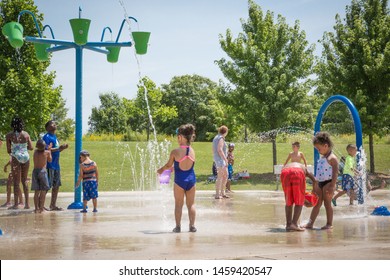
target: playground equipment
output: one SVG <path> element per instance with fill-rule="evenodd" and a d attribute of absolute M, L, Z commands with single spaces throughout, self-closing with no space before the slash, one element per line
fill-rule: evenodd
<path fill-rule="evenodd" d="M 355 132 L 356 141 L 356 145 L 358 149 L 357 158 L 357 170 L 365 170 L 363 164 L 365 164 L 361 159 L 361 155 L 364 154 L 363 150 L 363 146 L 362 127 L 359 115 L 357 110 L 353 103 L 346 97 L 341 95 L 334 95 L 326 100 L 320 109 L 316 119 L 314 130 L 314 134 L 320 131 L 321 124 L 323 116 L 330 105 L 335 102 L 341 102 L 345 104 L 348 108 L 351 114 L 353 120 Z M 358 188 L 357 197 L 359 205 L 364 203 L 364 191 L 366 186 L 365 184 L 366 180 L 365 175 L 367 174 L 362 174 L 362 180 L 358 180 Z M 319 158 L 319 152 L 314 148 L 314 172 L 316 172 L 317 162 Z"/>
<path fill-rule="evenodd" d="M 91 20 L 87 19 L 81 18 L 82 9 L 79 6 L 79 18 L 70 19 L 70 24 L 73 32 L 74 42 L 55 39 L 54 34 L 50 26 L 46 25 L 42 29 L 49 28 L 53 39 L 44 38 L 35 16 L 31 11 L 25 10 L 21 11 L 18 16 L 17 22 L 10 22 L 5 24 L 2 28 L 2 32 L 13 48 L 19 48 L 23 46 L 24 42 L 33 42 L 37 59 L 41 61 L 45 61 L 49 59 L 49 53 L 75 48 L 76 54 L 76 103 L 75 113 L 76 121 L 75 150 L 75 171 L 74 182 L 76 185 L 79 171 L 79 154 L 82 149 L 82 78 L 83 50 L 86 49 L 107 55 L 107 61 L 113 63 L 118 62 L 119 52 L 121 47 L 130 47 L 134 44 L 131 42 L 118 42 L 123 26 L 126 19 L 123 20 L 115 42 L 103 42 L 104 31 L 108 29 L 112 33 L 111 28 L 107 27 L 103 29 L 102 38 L 100 42 L 88 42 L 88 33 Z M 35 37 L 27 36 L 23 38 L 23 27 L 19 22 L 21 16 L 26 13 L 31 15 L 34 21 L 39 37 Z M 150 32 L 132 32 L 133 39 L 137 54 L 146 54 L 147 48 Z M 75 188 L 74 202 L 68 206 L 68 209 L 82 209 L 81 192 L 81 188 Z M 136 18 L 128 17 L 136 22 Z"/>

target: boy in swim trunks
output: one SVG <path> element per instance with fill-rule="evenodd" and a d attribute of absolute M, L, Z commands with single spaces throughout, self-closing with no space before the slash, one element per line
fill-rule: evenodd
<path fill-rule="evenodd" d="M 285 165 L 282 170 L 281 175 L 281 181 L 285 197 L 286 207 L 285 205 L 286 221 L 286 231 L 304 231 L 304 229 L 299 226 L 298 227 L 298 223 L 305 200 L 306 181 L 306 177 L 309 177 L 313 183 L 313 188 L 317 183 L 314 176 L 309 172 L 305 166 L 300 163 L 296 162 L 292 162 Z"/>
<path fill-rule="evenodd" d="M 195 221 L 196 212 L 195 207 L 195 190 L 196 178 L 194 170 L 195 158 L 195 153 L 193 149 L 190 145 L 193 140 L 195 133 L 195 127 L 191 124 L 186 124 L 179 127 L 177 131 L 177 135 L 179 147 L 171 151 L 168 162 L 164 166 L 157 170 L 157 174 L 161 174 L 165 170 L 174 167 L 175 174 L 174 185 L 175 211 L 175 219 L 176 225 L 172 232 L 178 233 L 181 232 L 181 222 L 182 210 L 184 203 L 184 197 L 186 198 L 186 202 L 189 218 L 189 232 L 196 232 Z"/>
<path fill-rule="evenodd" d="M 292 149 L 293 151 L 289 153 L 288 157 L 284 165 L 286 165 L 291 159 L 291 162 L 296 162 L 300 163 L 302 160 L 307 168 L 307 165 L 306 160 L 303 153 L 299 151 L 300 147 L 300 143 L 299 142 L 295 142 L 293 143 L 292 144 Z"/>
<path fill-rule="evenodd" d="M 78 180 L 76 183 L 75 188 L 79 187 L 82 179 L 83 183 L 83 210 L 79 211 L 82 213 L 87 213 L 87 202 L 92 198 L 93 206 L 93 212 L 96 213 L 97 211 L 98 184 L 98 170 L 96 162 L 95 162 L 90 159 L 90 155 L 88 151 L 84 150 L 80 152 L 79 160 L 80 164 L 79 175 Z"/>
<path fill-rule="evenodd" d="M 348 144 L 346 148 L 347 152 L 348 152 L 348 156 L 346 156 L 343 170 L 342 181 L 342 191 L 339 192 L 333 197 L 332 202 L 334 206 L 338 206 L 336 200 L 341 196 L 347 193 L 349 193 L 348 194 L 350 198 L 350 205 L 353 205 L 353 203 L 355 196 L 354 190 L 355 182 L 355 173 L 357 173 L 356 166 L 356 159 L 357 149 L 356 145 L 350 144 Z"/>
<path fill-rule="evenodd" d="M 47 163 L 52 161 L 51 150 L 51 144 L 46 151 L 45 148 L 45 142 L 41 139 L 36 142 L 36 148 L 33 155 L 34 167 L 32 174 L 32 185 L 31 189 L 36 192 L 34 194 L 34 199 L 35 213 L 42 213 L 44 210 L 44 205 L 47 192 L 50 189 L 48 180 L 46 167 Z"/>

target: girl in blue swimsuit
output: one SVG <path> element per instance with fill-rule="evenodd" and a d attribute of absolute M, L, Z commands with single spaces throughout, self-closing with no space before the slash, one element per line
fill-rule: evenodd
<path fill-rule="evenodd" d="M 171 151 L 168 162 L 164 166 L 157 170 L 157 174 L 161 174 L 165 170 L 170 169 L 174 167 L 175 174 L 174 185 L 175 211 L 175 216 L 176 226 L 172 231 L 178 233 L 181 231 L 181 222 L 182 210 L 184 203 L 184 197 L 186 198 L 186 202 L 189 218 L 189 232 L 196 232 L 195 223 L 196 210 L 195 209 L 195 190 L 196 178 L 194 170 L 195 158 L 195 153 L 193 149 L 190 145 L 193 140 L 195 133 L 195 127 L 191 124 L 185 124 L 187 125 L 182 125 L 178 128 L 177 133 L 179 147 Z"/>

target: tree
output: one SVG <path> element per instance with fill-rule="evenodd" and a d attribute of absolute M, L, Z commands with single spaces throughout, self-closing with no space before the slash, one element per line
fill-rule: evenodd
<path fill-rule="evenodd" d="M 127 118 L 125 112 L 125 107 L 122 99 L 115 92 L 109 92 L 98 95 L 101 103 L 100 108 L 93 107 L 92 110 L 91 115 L 89 118 L 88 124 L 90 127 L 88 132 L 100 134 L 106 133 L 109 134 L 117 134 L 126 132 L 126 122 Z"/>
<path fill-rule="evenodd" d="M 34 48 L 31 43 L 25 43 L 20 49 L 14 49 L 5 38 L 1 35 L 0 46 L 0 133 L 4 134 L 10 130 L 10 123 L 12 118 L 16 115 L 23 118 L 26 125 L 26 129 L 34 139 L 44 130 L 44 123 L 50 119 L 50 115 L 57 106 L 61 95 L 61 87 L 54 87 L 55 72 L 45 72 L 51 61 L 40 62 L 36 58 Z M 32 0 L 4 0 L 0 2 L 0 27 L 8 22 L 17 20 L 19 12 L 23 10 L 29 10 L 35 14 L 38 21 L 43 21 L 43 14 L 40 13 Z M 19 19 L 24 28 L 24 35 L 34 36 L 38 36 L 33 20 L 30 15 L 25 14 Z M 39 22 L 40 28 L 43 27 Z"/>
<path fill-rule="evenodd" d="M 178 116 L 177 107 L 168 105 L 163 102 L 163 94 L 160 88 L 157 88 L 155 83 L 150 79 L 148 77 L 144 77 L 138 86 L 138 91 L 136 99 L 134 101 L 134 106 L 130 106 L 127 108 L 132 108 L 134 114 L 132 114 L 133 118 L 133 121 L 135 121 L 139 130 L 146 130 L 147 134 L 147 140 L 149 140 L 150 133 L 151 127 L 151 122 L 152 120 L 155 126 L 156 132 L 163 132 L 163 123 L 168 123 Z M 148 102 L 149 108 L 148 108 L 145 97 L 145 89 Z M 151 116 L 148 116 L 150 112 Z"/>
<path fill-rule="evenodd" d="M 249 0 L 249 18 L 246 22 L 242 20 L 242 31 L 235 40 L 231 32 L 227 30 L 225 38 L 220 34 L 220 43 L 222 48 L 231 60 L 223 58 L 216 62 L 227 79 L 235 86 L 235 90 L 228 92 L 230 102 L 242 112 L 245 123 L 252 131 L 273 131 L 270 134 L 273 145 L 273 161 L 276 165 L 276 143 L 277 129 L 287 125 L 306 125 L 311 116 L 306 113 L 310 111 L 310 105 L 306 100 L 310 87 L 310 81 L 307 77 L 312 73 L 314 45 L 309 46 L 305 33 L 301 31 L 298 20 L 291 28 L 286 22 L 285 18 L 279 14 L 275 23 L 273 12 L 269 11 L 264 15 L 260 7 L 253 0 Z"/>
<path fill-rule="evenodd" d="M 54 111 L 51 116 L 51 119 L 55 120 L 57 124 L 58 128 L 56 133 L 58 138 L 63 140 L 67 140 L 73 134 L 75 129 L 74 126 L 74 120 L 70 118 L 67 118 L 68 108 L 65 107 L 66 103 L 66 101 L 61 97 L 58 104 L 56 109 Z"/>
<path fill-rule="evenodd" d="M 374 134 L 383 135 L 388 132 L 388 126 L 390 121 L 390 20 L 388 0 L 353 0 L 350 6 L 346 7 L 346 17 L 343 22 L 338 14 L 336 17 L 336 23 L 334 27 L 334 33 L 330 32 L 325 33 L 322 40 L 323 47 L 322 58 L 315 69 L 319 76 L 317 94 L 327 97 L 336 93 L 341 93 L 350 99 L 358 109 L 362 121 L 363 133 L 369 134 L 370 172 L 375 172 L 373 141 Z"/>
<path fill-rule="evenodd" d="M 218 97 L 220 89 L 216 83 L 207 78 L 197 75 L 186 75 L 182 76 L 177 76 L 172 78 L 169 84 L 162 84 L 163 98 L 163 104 L 172 107 L 178 108 L 177 112 L 178 114 L 177 118 L 165 123 L 164 128 L 164 132 L 167 134 L 174 134 L 176 130 L 181 124 L 190 123 L 196 126 L 196 139 L 200 141 L 208 140 L 216 134 L 217 129 L 220 125 L 225 124 L 225 121 L 223 109 Z"/>

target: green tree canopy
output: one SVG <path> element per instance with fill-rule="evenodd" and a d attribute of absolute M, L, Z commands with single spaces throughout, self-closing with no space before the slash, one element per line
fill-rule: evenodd
<path fill-rule="evenodd" d="M 51 119 L 55 120 L 57 124 L 57 131 L 56 133 L 58 138 L 62 140 L 67 140 L 73 133 L 74 135 L 75 127 L 75 123 L 73 119 L 69 118 L 67 118 L 68 108 L 65 107 L 66 103 L 65 98 L 64 100 L 61 96 L 60 98 L 57 107 L 51 115 Z"/>
<path fill-rule="evenodd" d="M 164 132 L 164 124 L 170 122 L 178 116 L 177 109 L 176 105 L 169 105 L 163 102 L 163 94 L 160 88 L 156 87 L 156 84 L 152 80 L 147 77 L 142 78 L 142 83 L 139 83 L 137 96 L 134 101 L 134 105 L 127 108 L 133 108 L 135 114 L 129 115 L 135 122 L 138 130 L 142 130 L 146 129 L 149 140 L 149 135 L 151 128 L 151 120 L 153 121 L 157 133 L 158 132 Z M 145 89 L 146 91 L 146 96 L 148 101 L 149 109 L 148 109 L 145 97 Z M 149 112 L 151 115 L 151 119 L 149 117 Z"/>
<path fill-rule="evenodd" d="M 220 90 L 219 85 L 207 78 L 197 75 L 185 75 L 183 76 L 177 76 L 172 78 L 169 84 L 162 84 L 163 98 L 163 103 L 170 107 L 176 107 L 178 115 L 177 118 L 163 124 L 163 131 L 167 134 L 174 134 L 176 130 L 181 124 L 192 123 L 196 128 L 196 139 L 200 141 L 208 140 L 215 135 L 217 129 L 220 125 L 225 124 L 224 112 L 218 97 Z"/>
<path fill-rule="evenodd" d="M 117 134 L 126 132 L 126 125 L 127 117 L 125 113 L 126 112 L 124 104 L 123 99 L 119 97 L 117 93 L 111 92 L 99 94 L 100 103 L 102 104 L 97 108 L 93 106 L 92 110 L 91 115 L 88 122 L 89 127 L 89 132 L 99 134 L 107 133 L 108 134 Z"/>
<path fill-rule="evenodd" d="M 35 138 L 44 130 L 44 125 L 58 105 L 61 94 L 61 87 L 54 87 L 55 72 L 45 72 L 51 61 L 40 62 L 36 59 L 34 47 L 31 43 L 25 43 L 20 49 L 14 49 L 9 43 L 3 35 L 0 35 L 0 46 L 0 134 L 4 134 L 11 130 L 10 123 L 13 116 L 17 115 L 25 120 L 26 130 Z M 40 13 L 32 0 L 2 0 L 0 3 L 1 14 L 0 15 L 0 25 L 1 27 L 8 22 L 13 21 L 17 21 L 18 15 L 22 10 L 28 10 L 34 13 L 39 22 L 43 20 L 43 14 Z M 20 22 L 24 28 L 24 36 L 38 36 L 33 19 L 27 13 L 20 17 Z"/>
<path fill-rule="evenodd" d="M 388 0 L 353 0 L 346 10 L 346 17 L 343 21 L 340 16 L 336 14 L 336 23 L 334 27 L 334 32 L 326 32 L 322 38 L 323 50 L 322 57 L 316 68 L 319 77 L 317 93 L 325 98 L 337 93 L 344 95 L 350 99 L 358 109 L 362 123 L 364 133 L 369 135 L 370 159 L 370 172 L 375 172 L 373 141 L 373 134 L 382 135 L 389 131 L 390 115 L 390 19 Z"/>
<path fill-rule="evenodd" d="M 264 14 L 261 8 L 254 1 L 249 0 L 249 17 L 247 21 L 242 20 L 242 26 L 243 32 L 239 34 L 237 38 L 233 38 L 232 32 L 228 29 L 225 37 L 220 34 L 220 44 L 230 59 L 222 58 L 216 62 L 225 76 L 235 87 L 233 91 L 225 91 L 230 95 L 229 102 L 242 112 L 243 119 L 250 129 L 257 132 L 273 130 L 289 125 L 295 125 L 306 126 L 311 123 L 310 104 L 306 99 L 311 85 L 308 76 L 312 73 L 314 45 L 310 46 L 306 38 L 305 32 L 301 31 L 298 20 L 292 27 L 287 24 L 285 18 L 279 15 L 275 21 L 273 12 L 268 11 Z M 274 162 L 276 165 L 276 156 L 275 135 L 271 135 L 274 143 Z"/>

